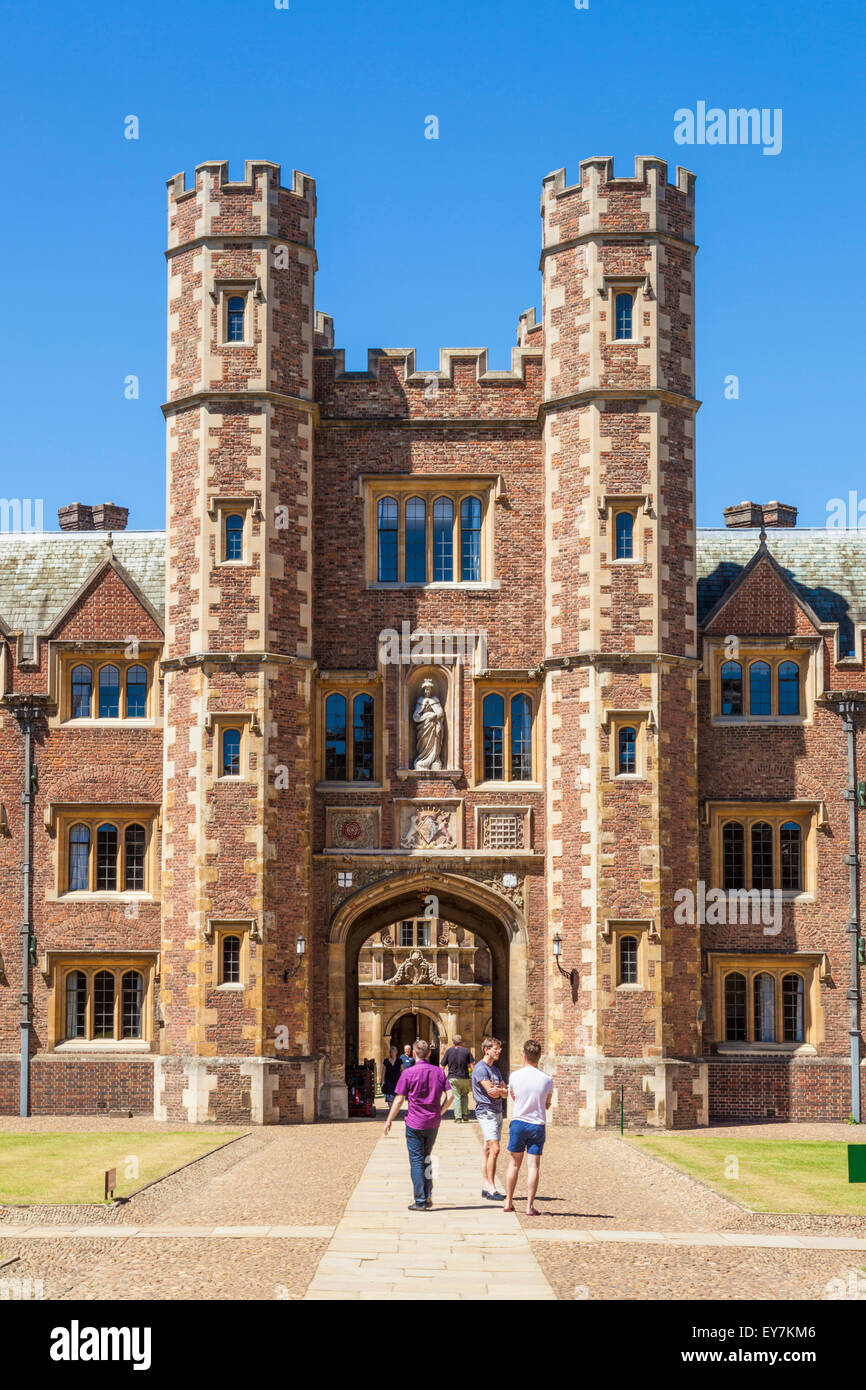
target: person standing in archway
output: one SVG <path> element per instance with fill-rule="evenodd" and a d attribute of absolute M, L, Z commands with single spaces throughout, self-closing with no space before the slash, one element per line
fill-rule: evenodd
<path fill-rule="evenodd" d="M 456 1123 L 468 1122 L 468 1097 L 471 1089 L 470 1068 L 476 1064 L 471 1050 L 462 1045 L 462 1034 L 455 1034 L 452 1042 L 442 1058 L 441 1064 L 447 1075 L 453 1096 L 453 1115 Z"/>
<path fill-rule="evenodd" d="M 502 1046 L 500 1039 L 485 1037 L 482 1042 L 483 1060 L 473 1065 L 471 1081 L 477 1119 L 481 1129 L 483 1140 L 482 1165 L 482 1197 L 489 1200 L 504 1200 L 504 1195 L 498 1192 L 495 1185 L 496 1167 L 500 1150 L 500 1137 L 503 1120 L 503 1103 L 508 1093 L 508 1089 L 497 1064 Z"/>
<path fill-rule="evenodd" d="M 413 1045 L 414 1065 L 404 1069 L 396 1085 L 396 1094 L 384 1127 L 384 1135 L 389 1136 L 392 1123 L 399 1111 L 404 1097 L 409 1097 L 405 1128 L 414 1198 L 408 1209 L 418 1211 L 432 1209 L 432 1183 L 431 1155 L 440 1126 L 441 1118 L 451 1101 L 449 1084 L 441 1068 L 428 1062 L 429 1045 L 426 1040 L 417 1039 Z"/>
<path fill-rule="evenodd" d="M 389 1108 L 394 1100 L 396 1092 L 396 1084 L 403 1070 L 398 1051 L 395 1045 L 390 1046 L 389 1058 L 384 1059 L 382 1077 L 382 1089 Z"/>

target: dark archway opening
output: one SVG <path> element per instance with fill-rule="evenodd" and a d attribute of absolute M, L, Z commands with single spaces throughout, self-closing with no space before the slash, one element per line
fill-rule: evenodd
<path fill-rule="evenodd" d="M 502 1065 L 507 1069 L 509 1065 L 510 1016 L 509 943 L 504 925 L 492 915 L 471 902 L 462 899 L 452 886 L 432 882 L 428 885 L 405 887 L 404 892 L 373 906 L 352 924 L 345 942 L 345 988 L 346 1066 L 356 1066 L 359 1059 L 359 958 L 362 947 L 373 934 L 402 920 L 423 917 L 430 894 L 437 896 L 439 917 L 463 927 L 488 948 L 492 1008 L 491 1025 L 493 1033 L 503 1042 Z M 413 1042 L 415 1036 L 426 1036 L 425 1032 L 416 1032 L 412 1038 L 406 1037 L 404 1041 Z M 410 1028 L 410 1024 L 397 1021 L 401 1028 Z M 449 1039 L 438 1038 L 443 1048 Z"/>

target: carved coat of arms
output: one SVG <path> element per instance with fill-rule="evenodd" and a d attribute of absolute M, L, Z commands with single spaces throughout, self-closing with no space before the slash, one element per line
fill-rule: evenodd
<path fill-rule="evenodd" d="M 422 808 L 412 813 L 409 819 L 409 823 L 401 839 L 401 847 L 407 849 L 446 848 L 455 848 L 455 842 L 451 830 L 451 809 Z"/>

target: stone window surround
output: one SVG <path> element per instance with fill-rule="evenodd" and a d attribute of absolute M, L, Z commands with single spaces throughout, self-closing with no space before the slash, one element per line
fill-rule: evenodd
<path fill-rule="evenodd" d="M 648 968 L 650 944 L 657 944 L 659 940 L 656 924 L 653 918 L 639 919 L 605 919 L 601 937 L 611 945 L 611 975 L 616 990 L 625 992 L 648 991 L 651 987 Z M 629 936 L 636 937 L 638 946 L 637 957 L 638 980 L 634 983 L 624 983 L 620 981 L 620 940 Z"/>
<path fill-rule="evenodd" d="M 158 901 L 159 864 L 157 853 L 157 831 L 161 825 L 161 803 L 122 804 L 80 803 L 49 803 L 45 811 L 44 825 L 47 830 L 55 835 L 55 858 L 54 890 L 46 894 L 46 901 L 125 903 L 139 901 Z M 99 890 L 94 887 L 84 890 L 71 891 L 67 888 L 69 867 L 69 834 L 75 824 L 86 824 L 90 831 L 89 862 L 89 883 L 95 884 L 96 862 L 96 838 L 98 827 L 106 823 L 115 826 L 118 832 L 118 882 L 122 882 L 125 828 L 130 824 L 141 824 L 145 830 L 144 890 Z"/>
<path fill-rule="evenodd" d="M 492 791 L 504 788 L 525 791 L 540 791 L 544 785 L 537 776 L 543 764 L 542 730 L 541 725 L 542 687 L 525 672 L 488 672 L 481 676 L 476 676 L 473 681 L 474 731 L 474 790 Z M 491 694 L 502 695 L 505 705 L 505 726 L 504 743 L 505 771 L 510 774 L 511 768 L 511 698 L 519 694 L 527 695 L 531 702 L 532 731 L 531 735 L 532 779 L 512 780 L 509 775 L 500 780 L 486 780 L 484 776 L 484 699 Z"/>
<path fill-rule="evenodd" d="M 651 495 L 642 493 L 604 493 L 598 503 L 598 513 L 605 523 L 607 542 L 607 563 L 612 566 L 646 565 L 650 562 L 647 556 L 647 528 L 641 521 L 641 514 L 650 520 L 654 517 Z M 619 512 L 627 512 L 633 517 L 633 553 L 631 557 L 616 558 L 615 518 Z"/>
<path fill-rule="evenodd" d="M 495 573 L 494 534 L 494 505 L 505 502 L 505 490 L 502 475 L 489 473 L 467 474 L 456 473 L 434 474 L 384 474 L 360 475 L 355 484 L 355 496 L 363 502 L 364 514 L 366 588 L 376 589 L 465 589 L 469 590 L 499 588 Z M 405 574 L 405 503 L 409 497 L 421 496 L 426 504 L 426 574 L 430 577 L 424 582 L 380 581 L 378 577 L 378 501 L 387 496 L 393 496 L 398 505 L 398 576 Z M 475 496 L 481 503 L 480 563 L 481 577 L 477 582 L 457 578 L 460 568 L 460 503 L 466 496 Z M 438 497 L 447 497 L 454 505 L 453 564 L 454 579 L 450 581 L 433 581 L 433 506 Z"/>
<path fill-rule="evenodd" d="M 317 685 L 316 716 L 316 755 L 315 774 L 317 791 L 351 790 L 360 791 L 381 789 L 382 784 L 384 755 L 382 731 L 383 727 L 382 714 L 383 707 L 382 678 L 378 672 L 355 670 L 341 671 L 320 671 Z M 369 780 L 325 780 L 326 738 L 325 704 L 331 694 L 340 694 L 346 699 L 346 773 L 353 767 L 354 728 L 353 723 L 353 700 L 358 695 L 369 695 L 373 697 L 374 745 L 373 779 Z"/>
<path fill-rule="evenodd" d="M 237 495 L 210 495 L 208 499 L 207 514 L 214 527 L 215 562 L 218 566 L 233 568 L 252 567 L 252 520 L 263 520 L 259 496 L 253 495 L 239 494 Z M 225 557 L 225 527 L 226 517 L 239 513 L 243 518 L 243 533 L 242 538 L 243 558 L 239 560 L 230 560 Z"/>
<path fill-rule="evenodd" d="M 647 781 L 648 777 L 648 742 L 655 732 L 656 725 L 652 709 L 645 707 L 634 709 L 605 709 L 601 727 L 607 730 L 609 738 L 609 748 L 608 769 L 611 780 L 618 783 Z M 636 769 L 634 773 L 623 773 L 618 770 L 618 732 L 625 727 L 634 727 L 636 735 L 635 752 Z"/>
<path fill-rule="evenodd" d="M 47 1050 L 94 1052 L 122 1050 L 132 1052 L 151 1051 L 154 1039 L 153 1004 L 155 982 L 159 974 L 159 952 L 154 950 L 107 951 L 103 952 L 77 950 L 49 950 L 42 955 L 41 972 L 47 982 L 50 993 Z M 115 1037 L 111 1039 L 96 1039 L 92 1037 L 93 1001 L 93 977 L 102 970 L 108 970 L 115 977 Z M 67 974 L 80 969 L 88 976 L 87 999 L 87 1036 L 83 1039 L 65 1037 L 65 985 Z M 129 970 L 137 970 L 143 977 L 142 1000 L 142 1034 L 140 1039 L 124 1039 L 119 1036 L 122 1001 L 121 977 Z"/>
<path fill-rule="evenodd" d="M 827 826 L 824 802 L 798 800 L 786 802 L 731 801 L 709 801 L 705 803 L 702 824 L 709 827 L 713 886 L 727 893 L 724 888 L 723 841 L 723 826 L 730 822 L 738 822 L 744 827 L 745 891 L 761 891 L 748 889 L 751 878 L 751 825 L 757 822 L 768 822 L 773 830 L 773 854 L 775 891 L 779 891 L 783 902 L 809 902 L 817 900 L 817 831 Z M 801 873 L 803 886 L 801 890 L 782 890 L 778 886 L 780 872 L 779 832 L 781 825 L 790 821 L 801 825 Z"/>
<path fill-rule="evenodd" d="M 208 987 L 223 992 L 241 992 L 249 988 L 250 976 L 250 940 L 259 939 L 257 919 L 243 918 L 210 918 L 207 923 L 206 938 L 211 943 L 211 962 L 212 972 Z M 223 941 L 226 936 L 237 936 L 240 940 L 240 982 L 224 982 L 222 977 L 223 965 Z"/>
<path fill-rule="evenodd" d="M 49 662 L 49 690 L 56 702 L 56 712 L 48 718 L 49 728 L 56 728 L 62 725 L 70 728 L 161 727 L 163 722 L 160 713 L 159 681 L 163 678 L 158 666 L 163 643 L 155 641 L 138 643 L 138 655 L 126 656 L 130 643 L 84 641 L 56 642 L 51 643 Z M 96 714 L 72 719 L 71 711 L 71 671 L 78 665 L 90 666 L 92 674 L 91 710 L 98 710 L 98 671 L 102 666 L 115 665 L 120 672 L 120 714 L 115 717 L 100 717 Z M 125 711 L 126 674 L 129 668 L 138 665 L 143 666 L 147 674 L 146 715 L 127 717 Z"/>
<path fill-rule="evenodd" d="M 261 734 L 261 729 L 256 712 L 247 710 L 237 711 L 216 710 L 207 712 L 205 720 L 205 729 L 212 737 L 212 774 L 214 781 L 225 783 L 247 782 L 251 780 L 250 763 L 251 738 Z M 222 742 L 225 732 L 234 728 L 240 732 L 240 774 L 222 774 Z"/>
<path fill-rule="evenodd" d="M 605 303 L 607 314 L 607 329 L 606 340 L 607 344 L 632 344 L 643 345 L 643 334 L 639 320 L 644 308 L 644 303 L 650 296 L 650 279 L 646 273 L 626 273 L 624 274 L 603 274 L 597 291 Z M 624 292 L 632 295 L 632 336 L 627 339 L 617 339 L 616 332 L 615 303 L 617 295 Z"/>
<path fill-rule="evenodd" d="M 210 295 L 217 307 L 218 335 L 218 347 L 222 349 L 249 348 L 254 346 L 254 327 L 251 309 L 253 300 L 262 298 L 261 285 L 259 277 L 249 276 L 230 279 L 218 277 L 214 278 Z M 228 308 L 229 300 L 234 297 L 241 297 L 244 301 L 244 336 L 242 340 L 228 341 Z"/>
<path fill-rule="evenodd" d="M 712 723 L 719 727 L 769 726 L 796 727 L 813 722 L 820 670 L 821 637 L 817 634 L 813 637 L 773 637 L 738 638 L 735 650 L 731 651 L 730 640 L 723 637 L 705 639 L 703 676 L 710 679 Z M 800 669 L 800 714 L 783 716 L 775 712 L 778 708 L 778 665 L 787 660 L 796 662 Z M 771 667 L 770 690 L 772 714 L 768 715 L 752 715 L 748 712 L 749 700 L 749 667 L 756 661 L 766 661 Z M 722 715 L 721 669 L 729 661 L 736 661 L 742 668 L 744 714 L 739 715 Z"/>
<path fill-rule="evenodd" d="M 767 952 L 707 951 L 704 973 L 710 979 L 713 1004 L 713 1036 L 709 1039 L 719 1052 L 797 1052 L 813 1054 L 824 1038 L 824 1018 L 820 987 L 829 977 L 828 956 L 822 952 Z M 804 980 L 803 1043 L 764 1043 L 754 1041 L 753 978 L 758 973 L 771 973 L 775 982 L 775 1020 L 777 1036 L 782 1032 L 782 1010 L 781 979 L 788 974 L 799 974 Z M 730 973 L 740 973 L 746 977 L 746 1017 L 747 1041 L 727 1041 L 725 1037 L 725 1011 L 724 980 Z"/>

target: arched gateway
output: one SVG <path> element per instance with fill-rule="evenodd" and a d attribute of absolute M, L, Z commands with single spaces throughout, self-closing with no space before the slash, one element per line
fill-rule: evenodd
<path fill-rule="evenodd" d="M 510 899 L 479 881 L 457 874 L 418 869 L 390 875 L 353 893 L 340 904 L 331 918 L 328 935 L 328 1071 L 319 1098 L 319 1115 L 335 1118 L 347 1116 L 347 1094 L 345 1076 L 347 1054 L 357 1036 L 358 1004 L 358 955 L 369 935 L 397 920 L 433 914 L 463 926 L 485 942 L 492 959 L 492 995 L 494 1027 L 502 1029 L 506 1064 L 509 1050 L 516 1055 L 529 1030 L 528 941 L 524 915 Z"/>

